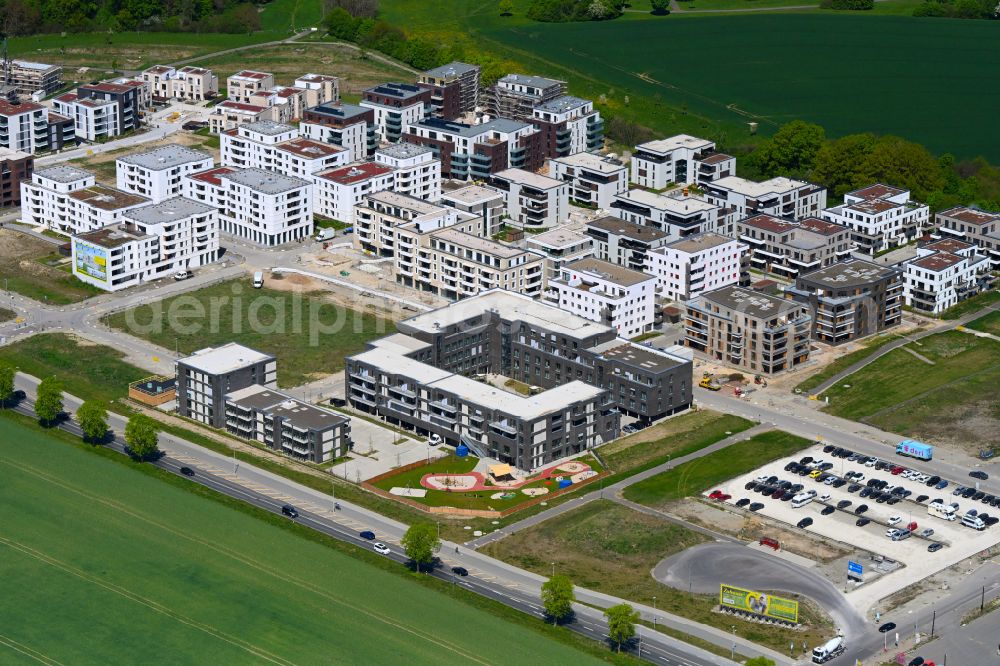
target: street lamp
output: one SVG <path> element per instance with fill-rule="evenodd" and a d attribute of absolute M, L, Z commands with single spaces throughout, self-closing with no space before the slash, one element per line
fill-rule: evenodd
<path fill-rule="evenodd" d="M 553 561 L 551 564 L 551 572 L 552 570 L 551 576 L 554 577 L 555 573 L 555 564 Z"/>
<path fill-rule="evenodd" d="M 656 628 L 656 622 L 657 616 L 656 601 L 657 597 L 655 595 L 652 597 L 653 601 L 654 614 L 653 617 L 653 625 L 654 631 Z"/>
<path fill-rule="evenodd" d="M 736 633 L 736 629 L 735 625 L 732 625 L 732 631 L 734 639 L 733 640 L 731 652 L 731 660 L 735 662 L 735 652 L 736 644 L 735 639 Z"/>

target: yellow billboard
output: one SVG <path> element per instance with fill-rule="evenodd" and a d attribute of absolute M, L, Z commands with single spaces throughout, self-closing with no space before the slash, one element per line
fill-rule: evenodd
<path fill-rule="evenodd" d="M 723 606 L 793 623 L 798 623 L 798 602 L 793 600 L 724 584 L 720 584 L 720 605 Z"/>

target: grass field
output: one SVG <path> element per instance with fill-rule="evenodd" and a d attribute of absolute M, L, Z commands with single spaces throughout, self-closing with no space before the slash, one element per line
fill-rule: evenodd
<path fill-rule="evenodd" d="M 802 632 L 763 627 L 711 611 L 717 601 L 714 596 L 690 594 L 661 584 L 652 577 L 650 572 L 662 559 L 707 540 L 702 534 L 636 511 L 607 500 L 596 500 L 585 505 L 482 547 L 481 552 L 543 575 L 549 575 L 553 562 L 557 572 L 568 575 L 576 585 L 652 606 L 655 595 L 657 608 L 729 631 L 734 624 L 739 635 L 775 649 L 786 649 L 791 638 L 800 641 L 800 636 L 813 645 L 822 633 L 813 629 Z"/>
<path fill-rule="evenodd" d="M 983 445 L 995 443 L 1000 426 L 1000 405 L 996 398 L 996 387 L 1000 385 L 1000 342 L 956 331 L 933 335 L 888 353 L 824 393 L 831 401 L 826 411 L 839 416 L 872 424 L 882 429 L 933 443 L 950 443 L 973 452 Z M 912 350 L 934 363 L 931 367 L 905 350 Z"/>
<path fill-rule="evenodd" d="M 392 566 L 363 550 L 349 557 L 346 546 L 329 547 L 290 532 L 276 516 L 269 523 L 188 491 L 182 479 L 162 481 L 128 467 L 132 464 L 108 460 L 6 418 L 0 418 L 0 502 L 7 508 L 0 538 L 6 592 L 0 600 L 0 661 L 89 664 L 170 662 L 179 663 L 340 663 L 356 661 L 426 663 L 597 662 L 588 655 L 516 623 L 457 600 L 416 580 L 417 574 L 390 574 Z"/>
<path fill-rule="evenodd" d="M 887 344 L 897 340 L 898 336 L 894 334 L 888 334 L 871 337 L 865 342 L 863 347 L 850 353 L 840 356 L 817 373 L 809 377 L 795 387 L 804 393 L 808 393 L 835 375 L 843 371 L 852 365 L 869 357 Z"/>
<path fill-rule="evenodd" d="M 1000 290 L 993 289 L 977 295 L 962 302 L 943 312 L 940 316 L 942 319 L 951 320 L 958 319 L 965 315 L 969 314 L 986 307 L 997 304 L 1000 300 Z"/>
<path fill-rule="evenodd" d="M 104 321 L 109 325 L 169 349 L 178 349 L 181 354 L 189 354 L 196 350 L 233 341 L 263 352 L 273 354 L 278 358 L 278 384 L 283 387 L 296 386 L 343 369 L 345 356 L 362 351 L 369 340 L 394 332 L 394 324 L 367 314 L 335 306 L 324 299 L 322 293 L 304 294 L 267 288 L 253 289 L 250 279 L 240 279 L 210 286 L 185 294 L 109 316 Z"/>
<path fill-rule="evenodd" d="M 0 284 L 7 289 L 37 301 L 55 305 L 64 305 L 81 301 L 104 292 L 97 288 L 79 280 L 63 269 L 52 264 L 59 256 L 53 256 L 56 246 L 51 243 L 8 229 L 0 229 Z"/>
<path fill-rule="evenodd" d="M 1000 336 L 1000 311 L 994 311 L 969 323 L 967 328 Z"/>
<path fill-rule="evenodd" d="M 753 422 L 737 416 L 723 414 L 709 410 L 700 410 L 665 420 L 635 434 L 612 442 L 600 448 L 599 453 L 612 471 L 616 473 L 658 465 L 666 461 L 668 456 L 675 458 L 692 453 L 727 437 L 727 432 L 734 433 L 740 432 L 752 426 Z"/>
<path fill-rule="evenodd" d="M 632 485 L 625 489 L 624 496 L 633 501 L 651 506 L 659 506 L 678 499 L 698 494 L 729 479 L 745 473 L 763 464 L 790 454 L 812 444 L 810 440 L 777 430 L 761 433 L 749 439 L 683 464 Z"/>

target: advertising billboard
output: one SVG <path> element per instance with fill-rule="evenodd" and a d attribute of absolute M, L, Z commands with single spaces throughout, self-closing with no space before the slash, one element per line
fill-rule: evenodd
<path fill-rule="evenodd" d="M 75 239 L 75 268 L 76 272 L 103 282 L 108 282 L 108 271 L 107 266 L 108 258 L 106 249 Z"/>
<path fill-rule="evenodd" d="M 798 602 L 788 599 L 724 584 L 720 584 L 720 605 L 727 607 L 793 623 L 798 623 Z"/>

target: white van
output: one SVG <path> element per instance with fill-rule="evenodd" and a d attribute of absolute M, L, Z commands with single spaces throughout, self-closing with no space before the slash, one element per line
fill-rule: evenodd
<path fill-rule="evenodd" d="M 811 490 L 810 491 L 804 492 L 797 495 L 792 499 L 791 504 L 792 508 L 800 508 L 811 502 L 815 498 L 817 493 Z"/>
<path fill-rule="evenodd" d="M 264 283 L 263 271 L 256 271 L 253 276 L 253 288 L 262 288 Z"/>
<path fill-rule="evenodd" d="M 979 516 L 974 513 L 966 513 L 963 517 L 961 523 L 965 526 L 980 531 L 984 530 L 986 526 L 984 521 Z"/>

